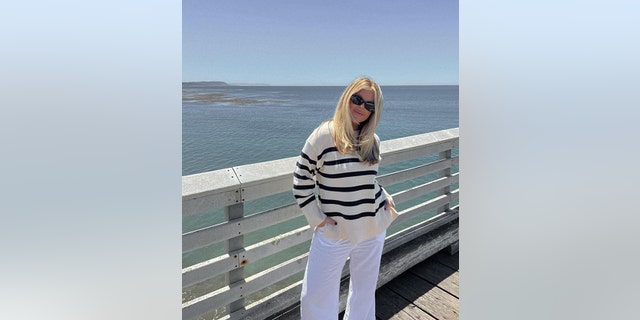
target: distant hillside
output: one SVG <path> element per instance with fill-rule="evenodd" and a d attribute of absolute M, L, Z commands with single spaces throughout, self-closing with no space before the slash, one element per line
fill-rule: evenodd
<path fill-rule="evenodd" d="M 182 83 L 195 84 L 206 84 L 212 86 L 231 86 L 227 83 L 222 81 L 194 81 L 192 82 L 184 82 Z"/>

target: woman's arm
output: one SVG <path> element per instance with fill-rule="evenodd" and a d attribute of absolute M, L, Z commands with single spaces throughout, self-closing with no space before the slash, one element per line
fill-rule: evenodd
<path fill-rule="evenodd" d="M 326 215 L 322 213 L 317 203 L 316 197 L 314 192 L 315 188 L 315 178 L 317 167 L 317 152 L 313 144 L 311 136 L 306 142 L 296 163 L 296 167 L 293 173 L 293 192 L 295 199 L 305 215 L 310 226 L 314 228 L 320 224 L 324 225 Z"/>

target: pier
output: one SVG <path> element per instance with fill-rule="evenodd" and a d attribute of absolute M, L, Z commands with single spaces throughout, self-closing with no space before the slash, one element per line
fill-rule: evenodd
<path fill-rule="evenodd" d="M 185 230 L 182 236 L 183 258 L 182 281 L 183 294 L 182 319 L 296 319 L 297 306 L 312 233 L 291 193 L 293 171 L 297 156 L 202 173 L 182 177 L 183 224 L 197 226 L 191 230 Z M 377 299 L 377 316 L 381 319 L 411 319 L 412 315 L 428 319 L 457 319 L 457 268 L 459 199 L 458 178 L 458 129 L 454 128 L 380 142 L 382 158 L 377 179 L 393 196 L 400 215 L 389 228 L 383 252 L 377 294 L 388 298 Z M 345 307 L 348 282 L 348 266 L 344 267 L 340 296 L 341 312 Z"/>

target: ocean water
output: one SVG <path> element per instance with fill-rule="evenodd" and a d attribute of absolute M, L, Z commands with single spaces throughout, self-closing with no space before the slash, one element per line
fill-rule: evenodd
<path fill-rule="evenodd" d="M 259 162 L 297 156 L 309 134 L 323 121 L 330 119 L 333 115 L 337 101 L 345 87 L 263 86 L 217 86 L 206 83 L 183 83 L 182 135 L 183 143 L 183 175 L 187 175 Z M 382 141 L 434 131 L 458 127 L 458 86 L 382 86 L 384 103 L 381 120 L 376 131 Z M 310 243 L 306 242 L 245 267 L 245 276 L 249 276 L 307 251 Z M 289 221 L 245 235 L 245 246 L 249 245 L 305 225 L 306 221 L 302 215 Z M 246 216 L 282 205 L 296 203 L 290 191 L 268 197 L 246 202 L 243 207 Z M 183 218 L 182 232 L 187 232 L 224 221 L 222 209 Z M 184 267 L 224 254 L 224 245 L 216 244 L 184 254 L 182 258 Z M 219 276 L 183 291 L 183 302 L 224 286 L 224 276 Z M 248 303 L 301 279 L 303 274 L 299 273 L 278 284 L 247 297 Z M 380 174 L 410 167 L 430 160 L 418 159 L 410 162 L 380 168 Z M 427 181 L 427 177 L 421 177 L 386 189 L 392 193 Z M 400 225 L 392 226 L 388 231 L 388 235 L 419 220 L 428 218 L 428 214 Z M 427 195 L 410 202 L 397 205 L 400 211 L 433 196 Z M 217 310 L 204 318 L 213 320 L 219 314 L 224 314 L 224 310 Z"/>
<path fill-rule="evenodd" d="M 213 86 L 206 83 L 183 83 L 182 136 L 182 174 L 187 175 L 246 164 L 297 156 L 309 134 L 323 121 L 330 119 L 333 115 L 337 101 L 345 87 L 323 86 L 319 87 L 241 86 Z M 382 86 L 384 101 L 381 119 L 376 131 L 382 141 L 439 130 L 458 127 L 458 86 Z"/>

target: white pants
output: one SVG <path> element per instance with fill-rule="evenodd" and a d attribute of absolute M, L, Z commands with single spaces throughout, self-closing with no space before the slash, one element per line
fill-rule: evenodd
<path fill-rule="evenodd" d="M 367 240 L 354 244 L 347 240 L 332 240 L 324 238 L 322 228 L 313 235 L 309 257 L 302 286 L 300 314 L 303 320 L 317 319 L 321 320 L 338 319 L 339 303 L 339 293 L 341 273 L 347 258 L 350 257 L 350 282 L 344 320 L 368 320 L 375 319 L 375 293 L 382 251 L 386 232 Z"/>

